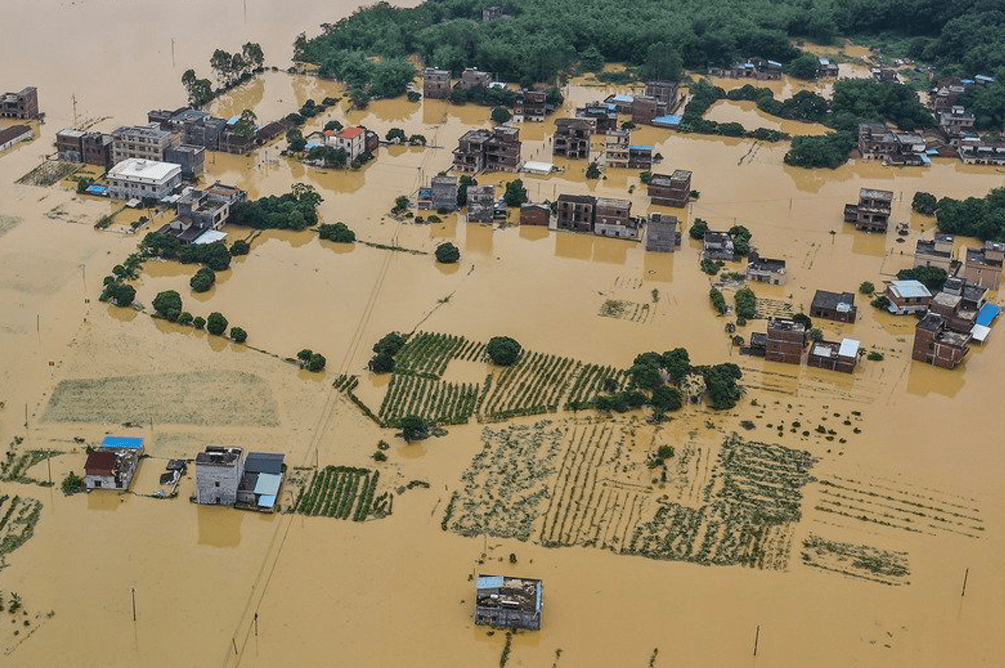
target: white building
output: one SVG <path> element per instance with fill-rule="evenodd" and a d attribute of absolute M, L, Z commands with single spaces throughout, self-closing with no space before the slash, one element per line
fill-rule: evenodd
<path fill-rule="evenodd" d="M 347 161 L 351 163 L 365 151 L 365 129 L 361 127 L 349 127 L 340 132 L 327 137 L 326 143 L 336 149 L 345 149 L 347 156 Z"/>
<path fill-rule="evenodd" d="M 109 196 L 118 199 L 149 198 L 159 200 L 171 194 L 181 183 L 181 166 L 177 164 L 153 161 L 136 158 L 129 158 L 118 163 L 108 172 L 107 177 L 110 183 Z"/>
<path fill-rule="evenodd" d="M 0 129 L 0 152 L 7 149 L 22 141 L 30 141 L 34 136 L 32 129 L 26 125 L 15 125 L 7 128 Z"/>

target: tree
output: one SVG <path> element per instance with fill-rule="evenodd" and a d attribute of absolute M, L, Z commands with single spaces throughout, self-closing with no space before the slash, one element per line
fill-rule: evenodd
<path fill-rule="evenodd" d="M 397 215 L 405 212 L 409 208 L 410 204 L 408 197 L 404 195 L 400 195 L 395 199 L 395 203 L 391 210 L 391 213 Z"/>
<path fill-rule="evenodd" d="M 796 78 L 806 80 L 815 80 L 818 75 L 818 62 L 817 57 L 809 53 L 803 53 L 791 62 L 788 69 L 790 75 Z"/>
<path fill-rule="evenodd" d="M 240 113 L 239 120 L 235 123 L 234 128 L 235 134 L 243 139 L 248 139 L 253 136 L 257 129 L 257 116 L 251 109 L 246 109 Z"/>
<path fill-rule="evenodd" d="M 662 413 L 679 410 L 683 405 L 683 401 L 681 393 L 677 388 L 665 385 L 656 388 L 652 393 L 651 404 L 656 412 Z"/>
<path fill-rule="evenodd" d="M 230 249 L 230 255 L 236 257 L 236 256 L 247 255 L 250 251 L 250 245 L 247 241 L 238 239 L 240 240 L 235 240 Z"/>
<path fill-rule="evenodd" d="M 174 322 L 181 313 L 183 304 L 181 297 L 177 291 L 170 290 L 159 292 L 155 297 L 152 303 L 154 309 L 158 315 Z"/>
<path fill-rule="evenodd" d="M 697 218 L 689 229 L 689 234 L 692 239 L 703 240 L 709 229 L 707 222 L 703 219 Z"/>
<path fill-rule="evenodd" d="M 875 291 L 875 287 L 873 283 L 869 281 L 864 281 L 859 285 L 859 290 L 860 294 L 867 295 L 872 295 Z"/>
<path fill-rule="evenodd" d="M 497 336 L 491 338 L 486 347 L 486 352 L 493 363 L 500 366 L 511 366 L 517 362 L 522 352 L 522 347 L 517 341 L 510 337 L 502 336 Z"/>
<path fill-rule="evenodd" d="M 504 200 L 508 207 L 519 207 L 530 199 L 521 179 L 516 179 L 513 181 L 507 182 L 505 187 Z"/>
<path fill-rule="evenodd" d="M 411 442 L 428 438 L 430 426 L 424 419 L 414 414 L 410 414 L 405 416 L 399 420 L 398 426 L 402 431 L 401 436 L 407 442 Z"/>
<path fill-rule="evenodd" d="M 396 127 L 389 130 L 386 134 L 386 139 L 388 142 L 401 143 L 407 141 L 407 137 L 403 129 Z"/>
<path fill-rule="evenodd" d="M 323 371 L 326 365 L 326 358 L 322 355 L 318 353 L 313 353 L 307 361 L 305 367 L 308 371 L 317 373 Z"/>
<path fill-rule="evenodd" d="M 67 496 L 84 491 L 86 488 L 85 480 L 80 476 L 71 471 L 67 475 L 61 483 L 61 489 L 64 495 Z"/>
<path fill-rule="evenodd" d="M 728 231 L 734 243 L 734 250 L 737 255 L 742 256 L 748 255 L 750 251 L 749 243 L 752 236 L 751 232 L 745 226 L 739 225 L 733 225 Z"/>
<path fill-rule="evenodd" d="M 446 264 L 459 262 L 460 257 L 460 251 L 455 245 L 449 242 L 445 242 L 436 247 L 435 254 L 437 261 Z"/>
<path fill-rule="evenodd" d="M 940 291 L 948 278 L 947 273 L 943 268 L 934 266 L 921 266 L 898 271 L 897 278 L 901 280 L 917 280 L 924 284 L 928 289 L 934 292 Z"/>
<path fill-rule="evenodd" d="M 657 42 L 649 47 L 646 53 L 645 63 L 642 69 L 643 76 L 650 80 L 680 81 L 682 66 L 682 59 L 677 50 L 663 42 Z"/>
<path fill-rule="evenodd" d="M 680 383 L 691 371 L 690 359 L 688 351 L 683 347 L 679 347 L 663 353 L 662 358 L 662 365 L 667 371 L 674 383 Z"/>
<path fill-rule="evenodd" d="M 264 64 L 264 54 L 261 46 L 257 43 L 248 42 L 242 46 L 242 55 L 245 63 L 253 69 L 261 69 Z"/>
<path fill-rule="evenodd" d="M 408 338 L 397 332 L 390 332 L 380 339 L 372 348 L 373 352 L 385 354 L 391 356 L 396 355 L 406 344 Z"/>
<path fill-rule="evenodd" d="M 598 165 L 595 161 L 589 164 L 586 170 L 585 175 L 586 179 L 599 179 L 601 176 L 601 171 Z"/>
<path fill-rule="evenodd" d="M 223 334 L 227 330 L 228 322 L 224 316 L 218 312 L 212 312 L 207 319 L 207 331 L 211 334 L 219 336 Z"/>
<path fill-rule="evenodd" d="M 230 331 L 230 335 L 231 339 L 237 343 L 244 343 L 247 339 L 247 332 L 243 328 L 239 327 L 231 327 Z"/>
<path fill-rule="evenodd" d="M 286 134 L 286 138 L 288 143 L 288 150 L 295 152 L 301 152 L 305 150 L 306 146 L 306 141 L 300 129 L 295 127 L 288 130 Z"/>
<path fill-rule="evenodd" d="M 850 132 L 844 131 L 815 136 L 799 136 L 793 137 L 790 149 L 784 156 L 784 162 L 789 165 L 807 168 L 826 168 L 835 169 L 847 161 L 852 150 L 856 147 L 857 143 L 855 136 Z"/>
<path fill-rule="evenodd" d="M 207 267 L 201 267 L 190 280 L 190 286 L 194 292 L 201 293 L 209 291 L 215 283 L 216 277 L 215 272 Z"/>
<path fill-rule="evenodd" d="M 923 215 L 934 215 L 938 207 L 938 202 L 936 198 L 933 194 L 921 191 L 917 191 L 914 195 L 912 201 L 912 210 Z"/>
<path fill-rule="evenodd" d="M 179 316 L 177 322 L 181 325 L 186 326 L 191 325 L 193 321 L 193 317 L 191 313 L 184 310 Z"/>
<path fill-rule="evenodd" d="M 663 379 L 659 368 L 656 364 L 644 362 L 634 364 L 629 370 L 629 376 L 632 386 L 651 392 L 664 385 Z"/>
<path fill-rule="evenodd" d="M 509 121 L 513 117 L 510 111 L 504 107 L 500 106 L 497 106 L 491 109 L 491 120 L 497 124 L 503 124 Z"/>
<path fill-rule="evenodd" d="M 110 301 L 120 307 L 126 307 L 131 305 L 135 298 L 136 291 L 131 285 L 117 282 L 113 279 L 106 283 L 100 299 L 102 301 Z"/>
<path fill-rule="evenodd" d="M 739 317 L 746 319 L 752 319 L 756 317 L 756 297 L 753 291 L 749 288 L 745 287 L 737 291 L 734 296 L 736 308 L 736 312 Z"/>
<path fill-rule="evenodd" d="M 313 186 L 303 183 L 294 183 L 291 187 L 291 193 L 297 202 L 309 207 L 315 210 L 324 200 L 323 198 Z"/>
<path fill-rule="evenodd" d="M 228 84 L 231 79 L 231 71 L 233 60 L 233 56 L 227 52 L 217 48 L 212 55 L 210 61 L 210 65 L 217 77 L 218 81 L 224 84 Z"/>
<path fill-rule="evenodd" d="M 200 316 L 198 316 L 193 319 L 192 324 L 197 330 L 202 330 L 206 324 L 206 320 Z"/>
<path fill-rule="evenodd" d="M 320 238 L 339 243 L 352 243 L 356 241 L 356 235 L 344 222 L 338 222 L 333 224 L 323 224 L 319 226 L 318 233 Z"/>
<path fill-rule="evenodd" d="M 818 328 L 811 328 L 808 335 L 810 340 L 816 342 L 822 341 L 824 336 L 822 331 Z"/>
<path fill-rule="evenodd" d="M 324 126 L 324 131 L 329 132 L 340 132 L 344 129 L 344 125 L 339 121 L 334 119 L 327 122 Z"/>
<path fill-rule="evenodd" d="M 798 313 L 793 315 L 791 319 L 794 322 L 802 325 L 807 332 L 812 328 L 812 319 L 804 313 Z"/>
<path fill-rule="evenodd" d="M 368 365 L 371 372 L 376 373 L 388 373 L 393 371 L 395 366 L 395 360 L 393 356 L 385 352 L 379 352 L 371 359 Z"/>
<path fill-rule="evenodd" d="M 718 289 L 712 287 L 709 292 L 709 296 L 712 306 L 720 315 L 724 315 L 728 311 L 728 307 L 724 297 Z"/>
<path fill-rule="evenodd" d="M 597 72 L 603 69 L 605 62 L 604 56 L 595 46 L 591 44 L 580 54 L 580 64 L 583 69 L 587 71 Z"/>

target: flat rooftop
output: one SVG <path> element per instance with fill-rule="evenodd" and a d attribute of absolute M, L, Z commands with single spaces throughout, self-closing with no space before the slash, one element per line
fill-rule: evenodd
<path fill-rule="evenodd" d="M 860 198 L 874 199 L 892 202 L 894 192 L 868 188 L 862 188 L 860 191 Z"/>
<path fill-rule="evenodd" d="M 128 158 L 115 165 L 108 173 L 108 178 L 133 179 L 146 179 L 157 181 L 168 179 L 176 173 L 180 173 L 181 168 L 178 164 L 146 160 L 137 158 Z"/>

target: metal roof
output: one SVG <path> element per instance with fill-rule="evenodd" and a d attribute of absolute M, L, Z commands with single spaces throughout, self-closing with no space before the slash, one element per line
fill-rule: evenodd
<path fill-rule="evenodd" d="M 838 351 L 838 355 L 844 357 L 857 357 L 860 346 L 860 342 L 849 338 L 843 338 Z"/>
<path fill-rule="evenodd" d="M 1001 312 L 1002 308 L 996 304 L 986 303 L 980 310 L 977 317 L 976 322 L 977 325 L 986 326 L 990 326 Z"/>
<path fill-rule="evenodd" d="M 890 283 L 890 287 L 894 294 L 903 298 L 912 298 L 931 297 L 931 293 L 925 285 L 916 280 L 911 279 L 909 280 L 896 280 Z"/>
<path fill-rule="evenodd" d="M 136 437 L 127 437 L 105 436 L 102 441 L 102 447 L 119 448 L 126 448 L 139 449 L 143 447 L 144 439 Z"/>
<path fill-rule="evenodd" d="M 277 474 L 282 472 L 282 467 L 284 459 L 284 455 L 280 453 L 272 453 L 252 452 L 247 455 L 245 466 L 245 471 L 259 473 Z"/>
<path fill-rule="evenodd" d="M 262 473 L 258 475 L 254 490 L 255 494 L 275 496 L 278 492 L 282 481 L 282 476 L 279 474 Z"/>

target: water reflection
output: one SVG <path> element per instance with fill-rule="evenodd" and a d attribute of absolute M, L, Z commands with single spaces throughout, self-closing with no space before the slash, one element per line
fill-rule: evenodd
<path fill-rule="evenodd" d="M 241 524 L 246 514 L 229 507 L 220 506 L 198 505 L 196 509 L 198 526 L 198 544 L 214 547 L 227 548 L 239 546 L 241 540 Z"/>

